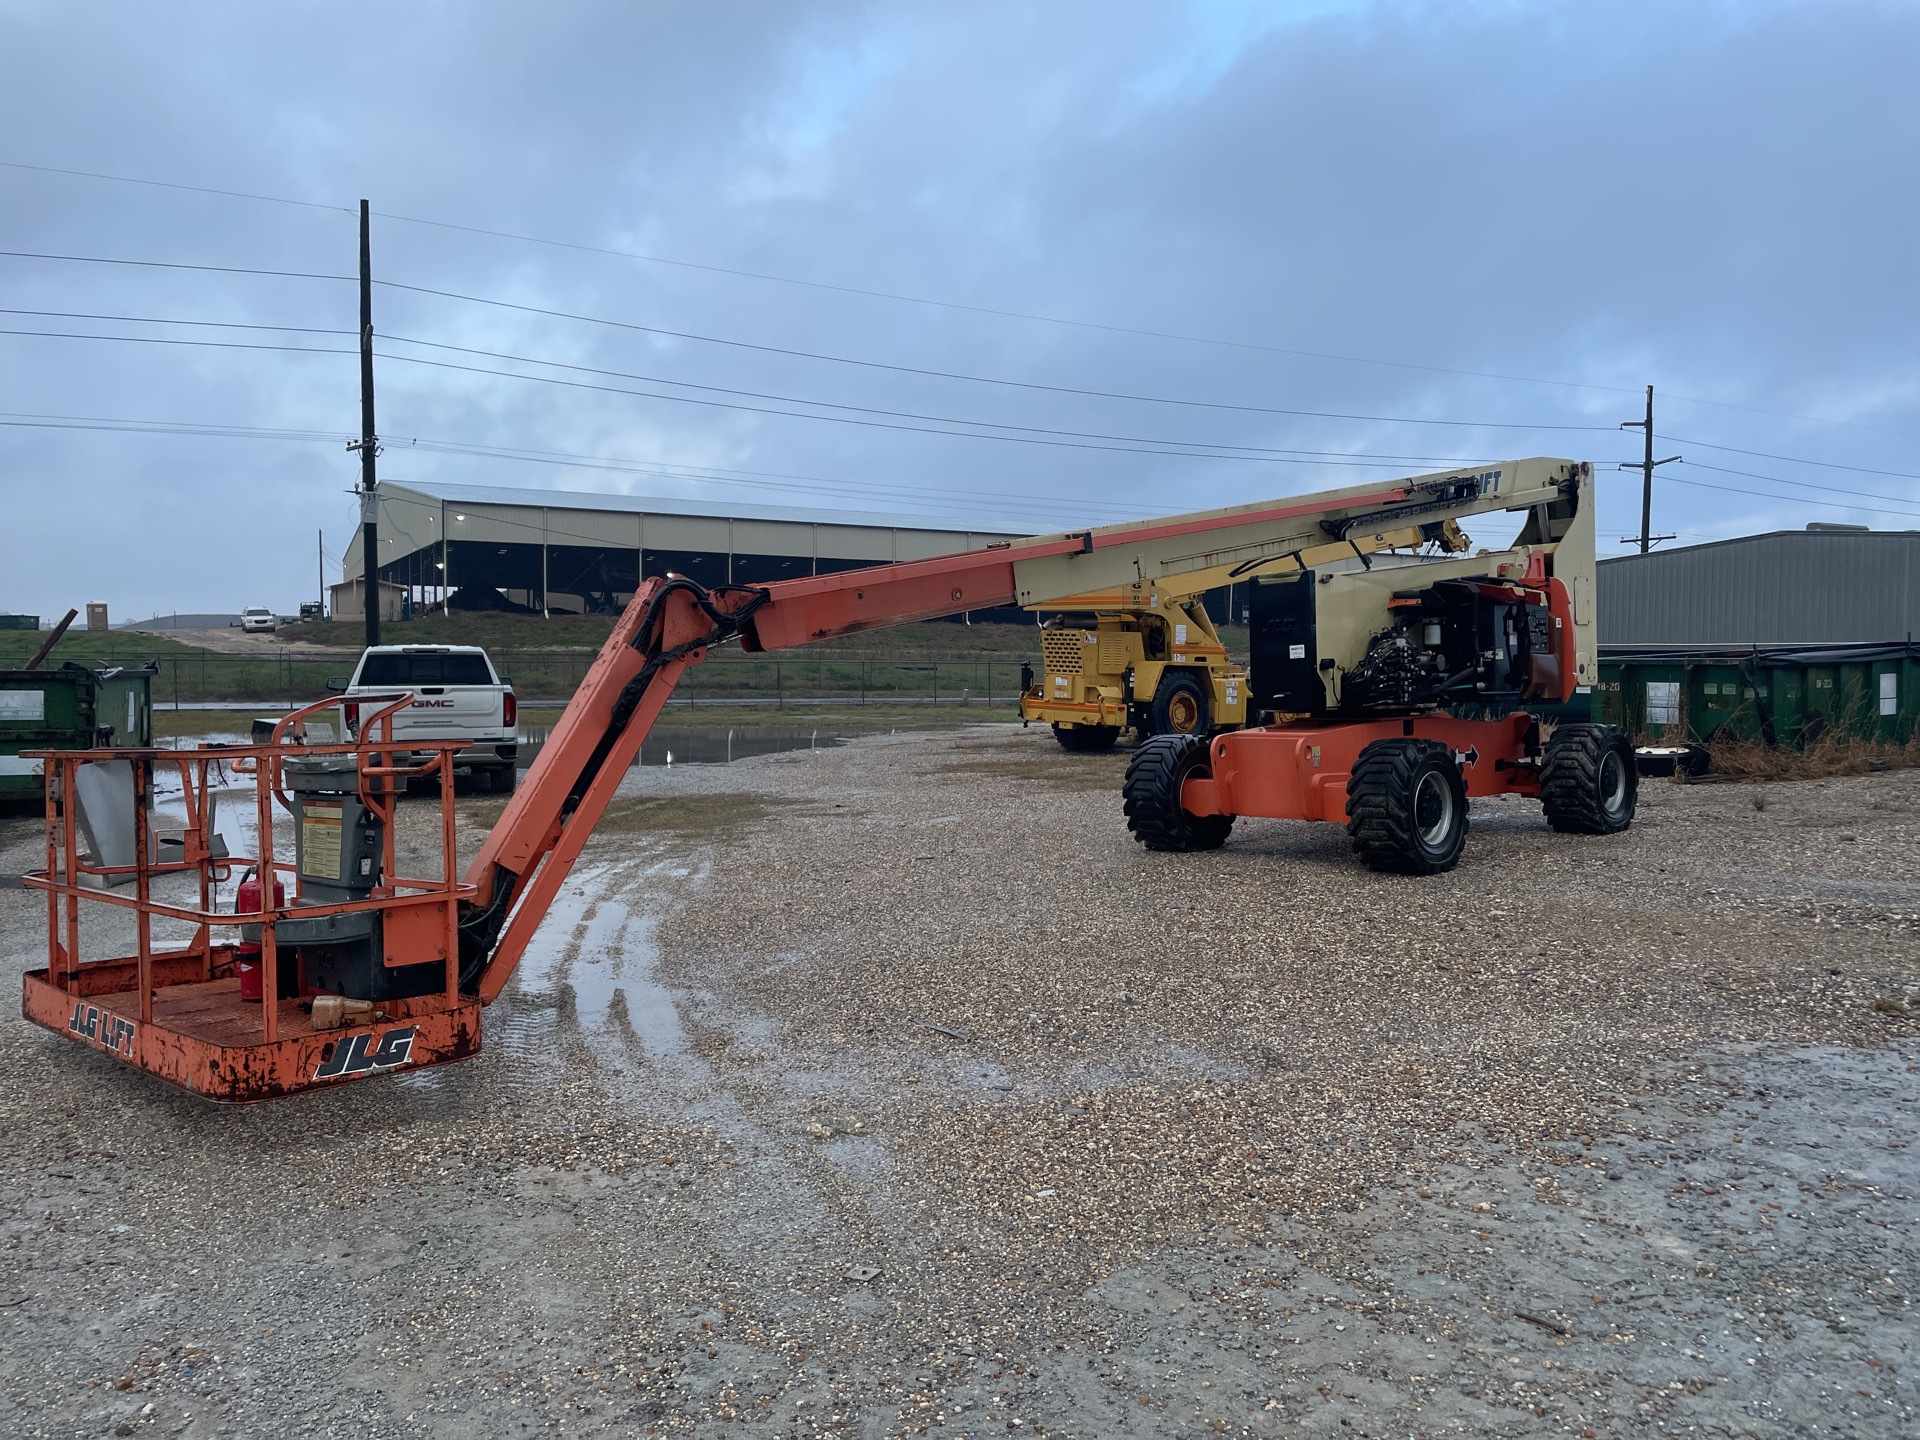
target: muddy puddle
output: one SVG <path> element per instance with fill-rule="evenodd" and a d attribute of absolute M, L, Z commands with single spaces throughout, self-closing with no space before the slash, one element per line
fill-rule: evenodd
<path fill-rule="evenodd" d="M 698 879 L 697 869 L 683 858 L 659 857 L 636 863 L 586 864 L 569 877 L 527 950 L 508 991 L 518 1002 L 503 1008 L 495 1024 L 498 1044 L 520 1056 L 558 1058 L 568 1044 L 585 1042 L 598 1063 L 618 1070 L 641 1058 L 699 1077 L 706 1067 L 691 1053 L 674 992 L 655 978 L 657 915 L 648 913 L 647 901 L 659 888 Z"/>

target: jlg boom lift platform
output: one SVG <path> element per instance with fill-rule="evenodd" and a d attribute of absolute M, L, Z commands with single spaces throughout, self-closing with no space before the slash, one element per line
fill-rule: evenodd
<path fill-rule="evenodd" d="M 196 749 L 47 753 L 46 867 L 25 879 L 46 894 L 49 966 L 24 976 L 24 1014 L 36 1023 L 193 1091 L 223 1101 L 255 1101 L 465 1058 L 480 1049 L 483 1008 L 499 995 L 681 674 L 724 641 L 760 652 L 966 610 L 1173 584 L 1198 571 L 1254 581 L 1252 704 L 1286 720 L 1228 734 L 1158 735 L 1136 750 L 1125 784 L 1126 823 L 1149 850 L 1200 850 L 1223 844 L 1236 816 L 1345 821 L 1361 859 L 1378 869 L 1428 873 L 1453 866 L 1466 836 L 1468 798 L 1507 793 L 1540 797 L 1555 829 L 1608 833 L 1630 823 L 1635 796 L 1631 753 L 1616 730 L 1568 721 L 1547 734 L 1527 705 L 1563 705 L 1593 682 L 1593 474 L 1585 463 L 1534 458 L 1246 506 L 1038 538 L 983 551 L 754 587 L 707 589 L 676 575 L 644 580 L 525 779 L 462 877 L 455 877 L 452 785 L 440 787 L 441 862 L 435 875 L 405 876 L 395 867 L 394 803 L 410 776 L 449 773 L 454 740 L 417 765 L 392 764 L 392 717 L 412 696 L 366 701 L 356 744 L 302 744 L 307 718 L 339 702 L 322 700 L 281 720 L 265 743 Z M 86 766 L 133 760 L 134 862 L 113 872 L 82 855 L 76 801 Z M 252 857 L 217 854 L 209 777 L 221 763 L 252 775 L 257 836 Z M 179 774 L 187 819 L 178 856 L 150 857 L 146 796 L 154 776 Z M 1504 550 L 1462 555 L 1458 522 L 1493 510 L 1521 512 L 1520 535 Z M 111 911 L 113 943 L 134 953 L 87 960 L 81 916 Z M 234 910 L 219 905 L 219 882 L 249 864 L 262 875 Z M 281 816 L 294 829 L 294 859 L 277 861 L 273 835 Z M 156 924 L 185 943 L 157 944 Z"/>

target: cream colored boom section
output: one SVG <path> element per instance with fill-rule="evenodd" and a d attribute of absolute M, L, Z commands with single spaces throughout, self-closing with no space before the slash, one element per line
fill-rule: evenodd
<path fill-rule="evenodd" d="M 1139 582 L 1120 589 L 1073 596 L 1034 605 L 1035 610 L 1096 611 L 1138 607 L 1146 597 L 1157 596 L 1160 604 L 1177 604 L 1217 588 L 1262 577 L 1278 575 L 1395 549 L 1413 549 L 1424 543 L 1422 527 L 1414 525 L 1395 530 L 1352 534 L 1347 542 L 1329 542 L 1278 556 L 1250 571 L 1240 564 L 1180 574 L 1155 586 Z"/>
<path fill-rule="evenodd" d="M 1524 510 L 1568 499 L 1574 485 L 1586 492 L 1591 483 L 1591 466 L 1567 459 L 1529 458 L 1323 492 L 1284 502 L 1284 511 L 1276 516 L 1274 501 L 1041 537 L 1034 540 L 1081 540 L 1079 551 L 1015 561 L 1017 602 L 1026 606 L 1049 604 L 1061 598 L 1127 588 L 1137 583 L 1156 587 L 1199 571 L 1231 572 L 1242 565 L 1250 575 L 1294 551 L 1317 547 L 1346 534 L 1368 533 L 1504 510 Z M 1262 517 L 1243 527 L 1212 528 L 1238 512 Z M 1582 492 L 1576 509 L 1591 528 L 1591 508 Z"/>

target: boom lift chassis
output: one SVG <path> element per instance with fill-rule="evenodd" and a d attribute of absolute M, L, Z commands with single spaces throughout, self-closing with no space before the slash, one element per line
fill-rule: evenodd
<path fill-rule="evenodd" d="M 413 698 L 399 695 L 366 718 L 357 744 L 304 744 L 304 722 L 337 701 L 319 701 L 284 718 L 264 745 L 49 753 L 45 868 L 24 878 L 46 894 L 49 965 L 24 976 L 23 1013 L 38 1024 L 211 1099 L 246 1103 L 469 1057 L 480 1049 L 482 1008 L 498 997 L 681 675 L 723 641 L 764 652 L 969 609 L 1028 604 L 1223 568 L 1243 576 L 1301 571 L 1333 541 L 1363 558 L 1368 537 L 1498 510 L 1529 512 L 1528 543 L 1483 562 L 1494 589 L 1551 606 L 1556 627 L 1550 674 L 1554 700 L 1591 681 L 1592 467 L 1578 462 L 1531 459 L 1266 503 L 1027 540 L 988 550 L 752 587 L 704 588 L 678 575 L 644 580 L 518 790 L 459 879 L 451 782 L 441 785 L 439 874 L 410 878 L 395 871 L 393 807 L 408 778 L 451 775 L 452 740 L 418 766 L 389 764 L 393 715 Z M 1527 713 L 1470 721 L 1428 709 L 1402 715 L 1285 725 L 1218 736 L 1160 736 L 1137 752 L 1125 795 L 1130 826 L 1151 849 L 1195 850 L 1221 844 L 1236 814 L 1327 820 L 1357 807 L 1377 831 L 1434 830 L 1439 813 L 1484 793 L 1542 793 L 1540 728 Z M 88 764 L 134 761 L 135 860 L 114 872 L 83 857 L 76 833 L 78 773 Z M 208 774 L 221 761 L 254 778 L 258 841 L 254 857 L 216 857 Z M 151 858 L 146 815 L 151 776 L 174 767 L 181 777 L 187 819 L 179 859 Z M 134 916 L 134 954 L 83 960 L 81 911 L 102 905 Z M 295 882 L 291 904 L 263 882 L 246 912 L 221 911 L 218 884 L 242 864 Z M 295 859 L 275 858 L 275 810 L 296 818 Z M 156 949 L 155 920 L 191 929 L 184 947 Z M 242 998 L 242 968 L 256 950 L 264 1001 Z M 257 927 L 258 941 L 232 940 L 236 927 Z M 132 876 L 131 895 L 101 885 Z"/>

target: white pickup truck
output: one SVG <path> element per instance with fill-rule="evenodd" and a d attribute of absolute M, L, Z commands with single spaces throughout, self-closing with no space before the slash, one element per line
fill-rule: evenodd
<path fill-rule="evenodd" d="M 498 674 L 484 650 L 473 646 L 401 645 L 365 649 L 351 677 L 329 681 L 329 688 L 341 694 L 345 729 L 357 736 L 363 698 L 412 691 L 414 702 L 394 716 L 394 741 L 458 739 L 467 742 L 454 761 L 495 793 L 512 793 L 517 775 L 517 700 L 509 683 Z M 414 763 L 403 750 L 397 756 L 399 763 Z"/>

